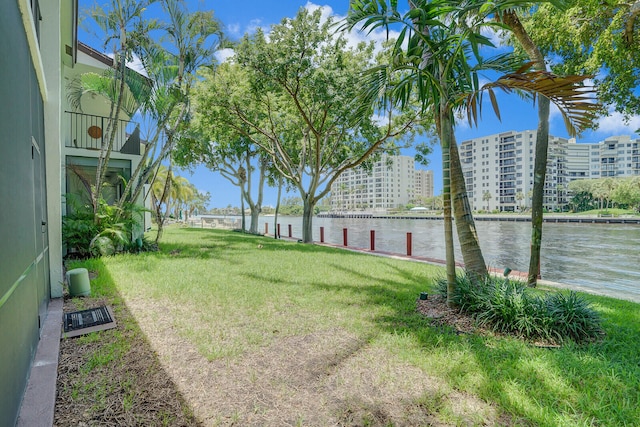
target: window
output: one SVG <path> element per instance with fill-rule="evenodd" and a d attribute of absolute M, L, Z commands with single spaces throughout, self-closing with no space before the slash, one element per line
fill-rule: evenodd
<path fill-rule="evenodd" d="M 67 156 L 66 161 L 66 192 L 70 194 L 76 194 L 80 199 L 90 204 L 89 195 L 80 177 L 81 176 L 88 178 L 90 182 L 94 184 L 98 158 L 89 158 L 83 157 Z M 105 187 L 103 191 L 104 200 L 109 204 L 114 204 L 120 197 L 124 188 L 121 177 L 128 181 L 131 174 L 131 162 L 127 160 L 111 159 L 105 177 Z M 70 205 L 67 205 L 67 211 L 69 214 Z"/>

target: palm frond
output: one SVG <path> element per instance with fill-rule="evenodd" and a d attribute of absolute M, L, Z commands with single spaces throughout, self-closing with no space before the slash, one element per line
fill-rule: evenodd
<path fill-rule="evenodd" d="M 480 91 L 487 91 L 492 99 L 492 106 L 497 112 L 497 105 L 493 89 L 500 89 L 508 93 L 516 91 L 522 91 L 537 96 L 543 96 L 547 98 L 558 107 L 563 117 L 567 130 L 572 137 L 593 125 L 593 120 L 601 106 L 594 97 L 595 91 L 593 87 L 584 85 L 585 80 L 592 78 L 592 76 L 558 76 L 548 71 L 529 71 L 530 65 L 525 65 L 519 72 L 505 75 L 494 82 L 485 84 Z M 476 93 L 466 95 L 467 104 L 474 104 L 478 98 Z M 477 116 L 469 118 L 477 122 Z M 476 111 L 472 111 L 473 116 Z"/>

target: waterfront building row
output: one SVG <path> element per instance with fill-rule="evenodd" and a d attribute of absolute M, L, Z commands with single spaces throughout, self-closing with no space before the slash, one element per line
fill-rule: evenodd
<path fill-rule="evenodd" d="M 383 212 L 414 201 L 418 198 L 424 198 L 433 197 L 433 171 L 427 170 L 416 170 L 414 157 L 408 156 L 384 154 L 369 167 L 360 167 L 348 170 L 341 174 L 331 186 L 331 210 L 335 212 L 347 212 L 360 211 Z"/>
<path fill-rule="evenodd" d="M 470 202 L 475 210 L 502 211 L 518 211 L 531 206 L 531 197 L 534 181 L 534 168 L 536 137 L 536 130 L 510 131 L 463 141 L 460 145 L 460 155 L 465 182 Z M 575 179 L 593 179 L 605 177 L 626 177 L 640 174 L 640 157 L 639 150 L 640 140 L 634 140 L 629 136 L 615 136 L 596 143 L 577 143 L 574 138 L 568 139 L 549 135 L 548 158 L 544 191 L 544 207 L 551 211 L 565 209 L 570 199 L 568 184 Z"/>

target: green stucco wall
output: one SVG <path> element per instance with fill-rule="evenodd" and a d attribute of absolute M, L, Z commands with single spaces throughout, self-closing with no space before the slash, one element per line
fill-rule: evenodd
<path fill-rule="evenodd" d="M 44 188 L 44 123 L 43 102 L 29 51 L 27 40 L 16 0 L 2 0 L 0 6 L 0 101 L 2 105 L 0 117 L 0 352 L 0 426 L 11 426 L 15 424 L 31 364 L 39 338 L 39 313 L 43 314 L 49 299 L 50 286 L 48 282 L 47 239 L 46 214 Z"/>

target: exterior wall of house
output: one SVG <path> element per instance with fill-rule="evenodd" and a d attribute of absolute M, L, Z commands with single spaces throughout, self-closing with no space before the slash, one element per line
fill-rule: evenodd
<path fill-rule="evenodd" d="M 69 193 L 84 193 L 70 165 L 74 164 L 83 166 L 90 177 L 95 177 L 95 170 L 100 152 L 101 138 L 107 138 L 106 131 L 110 109 L 110 102 L 102 96 L 93 94 L 86 94 L 81 97 L 79 109 L 73 107 L 65 95 L 62 96 L 62 109 L 61 150 L 62 160 L 61 189 L 62 195 Z M 135 125 L 123 111 L 120 117 L 119 131 L 114 142 L 114 148 L 111 154 L 108 172 L 115 186 L 125 188 L 117 175 L 121 175 L 128 180 L 139 164 L 142 158 L 139 154 L 131 153 L 124 148 L 128 135 L 134 132 Z M 105 61 L 110 59 L 86 46 L 82 46 L 78 49 L 76 62 L 66 64 L 63 68 L 63 92 L 66 93 L 68 85 L 82 74 L 91 72 L 101 75 L 108 67 Z M 118 195 L 116 187 L 113 194 L 105 196 L 106 201 L 113 203 Z M 62 211 L 65 215 L 68 211 L 66 202 L 63 197 L 62 206 Z M 140 225 L 140 234 L 147 228 L 145 223 Z M 143 193 L 138 204 L 143 205 Z M 95 133 L 91 130 L 99 129 L 99 133 Z"/>
<path fill-rule="evenodd" d="M 0 212 L 0 331 L 0 397 L 0 425 L 14 426 L 27 381 L 31 364 L 39 339 L 39 327 L 45 317 L 51 290 L 49 222 L 60 218 L 48 218 L 47 175 L 46 170 L 49 143 L 58 144 L 58 140 L 48 141 L 48 133 L 45 129 L 45 112 L 48 88 L 45 77 L 46 64 L 40 55 L 39 42 L 47 37 L 49 31 L 59 31 L 59 15 L 53 15 L 53 24 L 48 27 L 43 24 L 49 17 L 41 13 L 42 21 L 33 18 L 30 2 L 26 0 L 10 0 L 0 2 L 0 32 L 2 39 L 0 46 L 0 57 L 10 60 L 10 66 L 0 68 L 0 99 L 3 104 L 3 113 L 0 117 L 0 198 L 2 205 Z M 32 2 L 36 7 L 34 13 L 38 14 L 38 2 Z M 59 4 L 59 1 L 50 1 L 48 5 Z"/>

